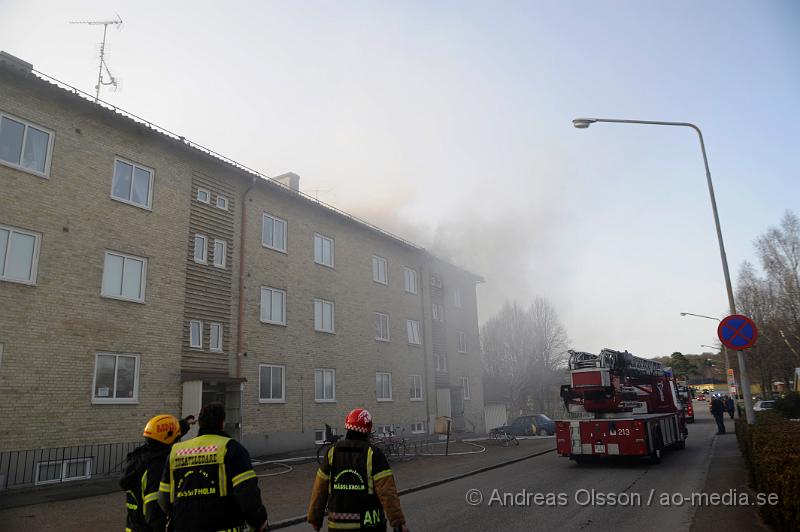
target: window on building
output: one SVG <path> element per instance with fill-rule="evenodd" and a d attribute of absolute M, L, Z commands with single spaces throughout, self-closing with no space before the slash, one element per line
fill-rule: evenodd
<path fill-rule="evenodd" d="M 386 435 L 394 433 L 392 425 L 378 425 L 375 431 L 376 434 Z"/>
<path fill-rule="evenodd" d="M 419 321 L 415 320 L 407 320 L 407 325 L 408 343 L 418 345 L 421 343 L 420 340 Z"/>
<path fill-rule="evenodd" d="M 198 234 L 196 234 L 194 238 L 194 260 L 196 263 L 205 264 L 207 263 L 207 244 L 208 240 L 206 236 Z"/>
<path fill-rule="evenodd" d="M 221 352 L 223 349 L 223 328 L 222 324 L 218 323 L 211 323 L 209 331 L 209 351 Z"/>
<path fill-rule="evenodd" d="M 334 243 L 333 239 L 329 238 L 315 232 L 314 237 L 314 261 L 319 264 L 330 267 L 334 267 Z"/>
<path fill-rule="evenodd" d="M 431 286 L 441 289 L 443 286 L 442 280 L 440 276 L 436 273 L 432 273 L 430 276 L 430 280 Z"/>
<path fill-rule="evenodd" d="M 214 239 L 214 250 L 213 263 L 215 267 L 224 268 L 226 267 L 226 241 L 222 240 Z"/>
<path fill-rule="evenodd" d="M 116 158 L 115 163 L 114 174 L 112 182 L 112 197 L 117 200 L 140 207 L 149 209 L 151 205 L 153 174 L 153 170 L 122 159 Z"/>
<path fill-rule="evenodd" d="M 0 161 L 10 166 L 29 171 L 45 177 L 49 172 L 50 160 L 52 149 L 53 132 L 32 124 L 27 121 L 0 112 Z"/>
<path fill-rule="evenodd" d="M 414 270 L 406 267 L 404 270 L 404 287 L 406 292 L 414 294 L 417 294 L 417 272 Z"/>
<path fill-rule="evenodd" d="M 470 395 L 469 378 L 467 377 L 461 377 L 461 383 L 463 394 L 463 399 L 466 400 L 470 400 Z"/>
<path fill-rule="evenodd" d="M 92 403 L 138 403 L 138 367 L 139 355 L 130 354 L 96 353 Z"/>
<path fill-rule="evenodd" d="M 389 316 L 390 315 L 376 312 L 374 314 L 374 331 L 376 340 L 386 341 L 390 341 L 389 324 Z"/>
<path fill-rule="evenodd" d="M 91 470 L 92 458 L 81 458 L 77 459 L 61 460 L 36 463 L 35 480 L 35 485 L 47 484 L 67 481 L 87 479 L 91 478 Z"/>
<path fill-rule="evenodd" d="M 372 260 L 373 276 L 373 281 L 383 284 L 388 284 L 387 260 L 384 258 L 373 254 Z"/>
<path fill-rule="evenodd" d="M 285 366 L 281 365 L 263 364 L 259 364 L 259 402 L 264 403 L 268 403 L 285 402 Z"/>
<path fill-rule="evenodd" d="M 420 401 L 423 399 L 422 392 L 422 375 L 410 375 L 410 400 L 415 401 Z"/>
<path fill-rule="evenodd" d="M 101 294 L 104 297 L 119 299 L 137 302 L 144 302 L 146 279 L 147 259 L 114 252 L 106 251 L 102 283 Z"/>
<path fill-rule="evenodd" d="M 460 288 L 456 287 L 454 290 L 453 294 L 454 298 L 454 306 L 457 308 L 462 308 L 462 301 L 461 292 Z"/>
<path fill-rule="evenodd" d="M 445 322 L 444 315 L 444 306 L 440 304 L 436 303 L 432 303 L 432 318 L 434 321 Z"/>
<path fill-rule="evenodd" d="M 220 195 L 217 196 L 216 204 L 217 208 L 228 211 L 228 201 L 227 197 Z"/>
<path fill-rule="evenodd" d="M 285 291 L 267 287 L 261 287 L 261 321 L 266 323 L 286 325 L 286 293 Z"/>
<path fill-rule="evenodd" d="M 335 402 L 335 369 L 315 369 L 315 401 L 320 402 Z"/>
<path fill-rule="evenodd" d="M 262 246 L 282 252 L 286 253 L 287 229 L 287 222 L 270 214 L 263 213 L 262 238 Z"/>
<path fill-rule="evenodd" d="M 426 432 L 425 429 L 425 423 L 421 421 L 419 422 L 415 422 L 411 424 L 411 433 L 414 434 L 422 434 Z"/>
<path fill-rule="evenodd" d="M 456 336 L 457 334 L 457 349 L 459 353 L 466 353 L 467 351 L 465 332 L 457 331 Z"/>
<path fill-rule="evenodd" d="M 435 370 L 438 372 L 448 372 L 447 363 L 447 355 L 443 353 L 434 353 L 435 363 Z"/>
<path fill-rule="evenodd" d="M 335 331 L 334 326 L 334 303 L 320 299 L 314 299 L 314 306 L 315 330 L 323 332 L 333 333 Z"/>
<path fill-rule="evenodd" d="M 198 320 L 190 320 L 189 343 L 190 348 L 195 349 L 202 349 L 203 345 L 203 325 L 202 321 Z"/>
<path fill-rule="evenodd" d="M 211 194 L 209 190 L 202 188 L 197 188 L 197 201 L 207 204 L 210 204 L 211 198 Z"/>
<path fill-rule="evenodd" d="M 0 280 L 29 284 L 36 284 L 37 268 L 41 235 L 8 226 L 0 225 Z"/>
<path fill-rule="evenodd" d="M 392 401 L 391 373 L 378 372 L 376 375 L 376 392 L 378 401 Z"/>

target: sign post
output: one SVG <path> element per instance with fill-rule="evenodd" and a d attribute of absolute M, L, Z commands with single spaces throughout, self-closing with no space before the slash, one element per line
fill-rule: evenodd
<path fill-rule="evenodd" d="M 718 329 L 718 336 L 724 347 L 739 351 L 738 356 L 741 370 L 745 362 L 742 352 L 755 344 L 758 337 L 758 329 L 753 320 L 745 316 L 737 314 L 733 314 L 721 320 Z M 751 390 L 749 388 L 749 380 L 742 369 L 742 394 L 744 399 L 748 425 L 753 423 Z M 733 370 L 729 369 L 727 374 L 729 389 L 733 380 L 733 389 L 736 390 Z"/>

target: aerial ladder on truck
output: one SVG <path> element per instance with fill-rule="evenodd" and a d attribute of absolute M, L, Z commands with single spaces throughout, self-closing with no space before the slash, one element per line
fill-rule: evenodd
<path fill-rule="evenodd" d="M 683 409 L 671 371 L 655 361 L 635 356 L 625 351 L 604 349 L 598 354 L 569 350 L 569 365 L 570 383 L 561 387 L 561 396 L 572 419 L 556 421 L 557 453 L 579 463 L 609 456 L 648 457 L 652 463 L 660 463 L 663 450 L 669 448 L 684 449 L 688 433 Z"/>

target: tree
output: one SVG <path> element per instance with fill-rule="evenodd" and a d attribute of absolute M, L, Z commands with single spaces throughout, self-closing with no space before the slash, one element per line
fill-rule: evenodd
<path fill-rule="evenodd" d="M 502 383 L 508 393 L 513 412 L 525 412 L 531 403 L 538 411 L 547 412 L 558 400 L 558 387 L 564 378 L 563 369 L 565 364 L 568 338 L 553 306 L 544 298 L 538 298 L 526 309 L 521 307 L 515 302 L 506 302 L 500 311 L 481 327 L 481 345 L 485 373 L 491 380 Z"/>
<path fill-rule="evenodd" d="M 670 356 L 670 363 L 673 373 L 676 377 L 688 378 L 698 372 L 695 366 L 686 356 L 679 352 L 673 352 Z"/>

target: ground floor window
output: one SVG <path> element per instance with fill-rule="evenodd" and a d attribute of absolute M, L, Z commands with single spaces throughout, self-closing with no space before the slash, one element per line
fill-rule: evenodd
<path fill-rule="evenodd" d="M 81 458 L 79 459 L 64 460 L 41 462 L 37 463 L 35 475 L 35 484 L 38 485 L 91 478 L 91 458 Z"/>

